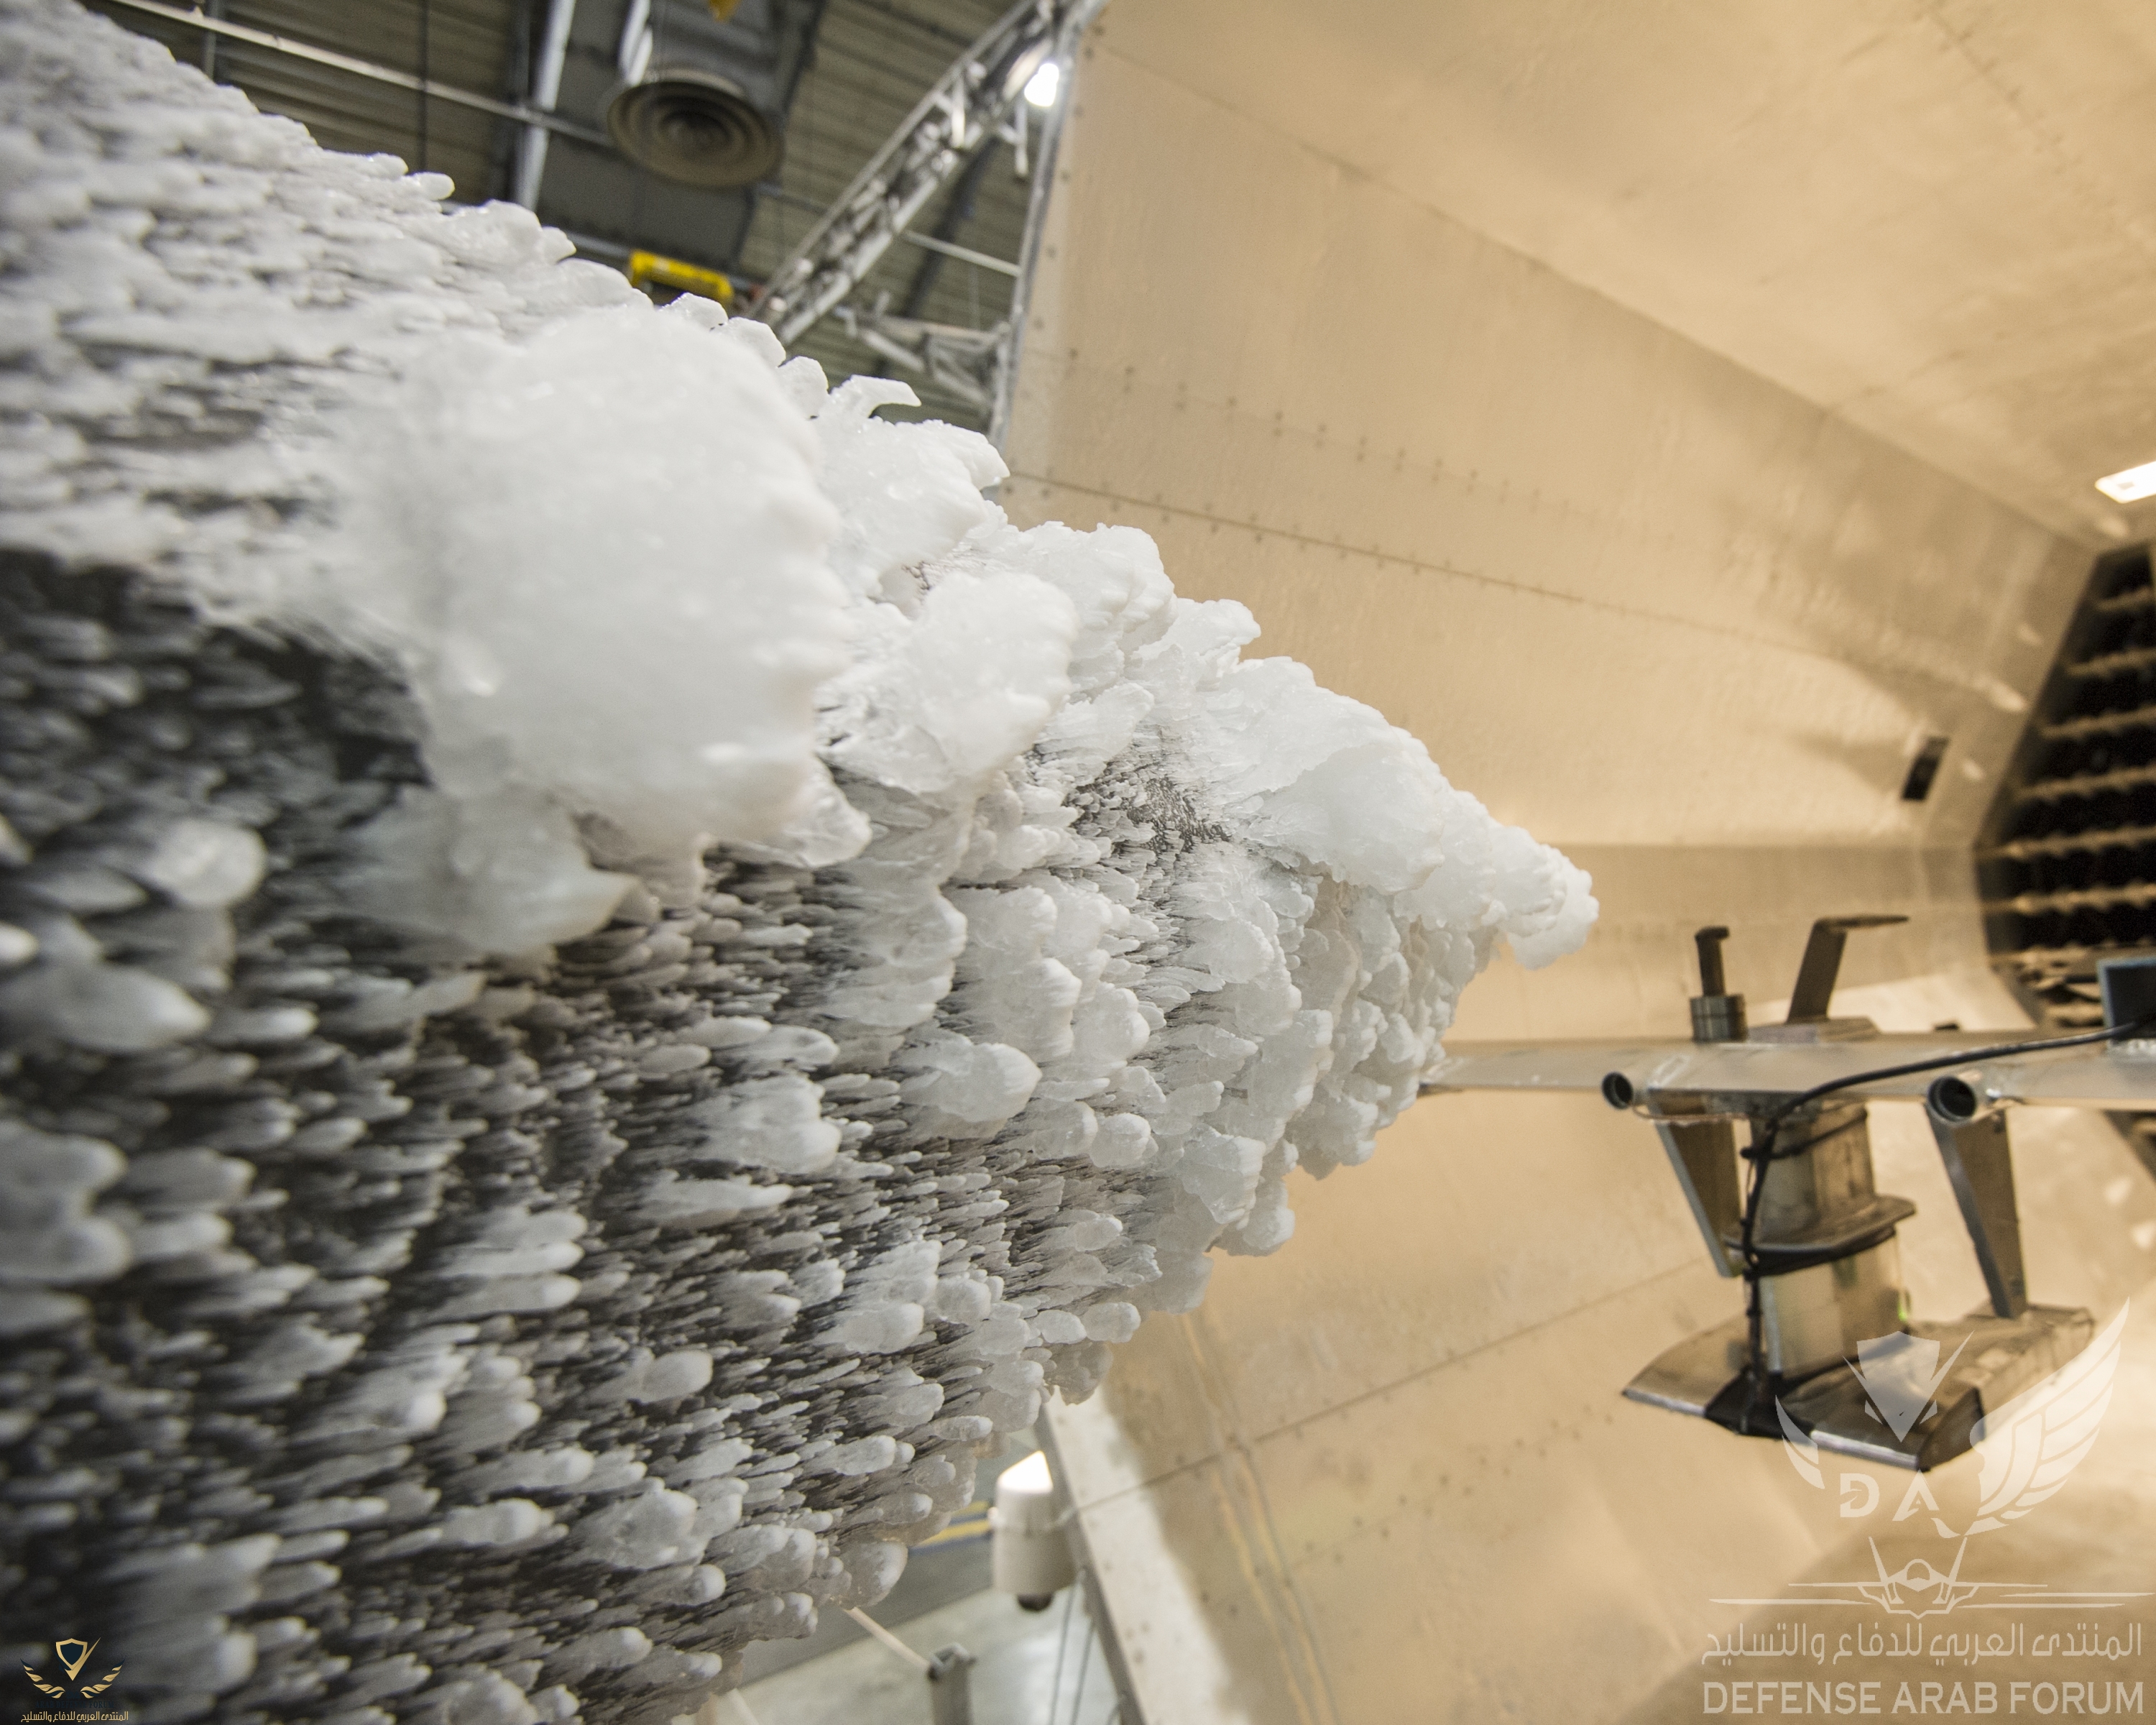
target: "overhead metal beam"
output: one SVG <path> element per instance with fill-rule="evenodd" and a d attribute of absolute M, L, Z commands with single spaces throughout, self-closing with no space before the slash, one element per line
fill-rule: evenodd
<path fill-rule="evenodd" d="M 916 241 L 927 238 L 942 244 L 924 248 L 930 254 L 921 259 L 898 309 L 901 316 L 921 318 L 949 254 L 942 247 L 956 244 L 957 237 L 973 215 L 980 188 L 994 157 L 993 135 L 977 146 L 970 161 L 956 177 L 942 213 L 930 234 L 913 236 Z M 1023 122 L 1024 110 L 1021 103 L 1015 117 Z"/>
<path fill-rule="evenodd" d="M 924 206 L 954 175 L 974 147 L 1007 123 L 1029 78 L 1048 59 L 1066 58 L 1075 35 L 1098 10 L 1102 0 L 1022 0 L 946 70 L 899 128 L 774 271 L 749 310 L 790 344 L 841 303 L 899 237 L 925 244 L 928 236 L 906 236 L 906 229 Z"/>
<path fill-rule="evenodd" d="M 109 3 L 221 37 L 243 42 L 366 79 L 611 149 L 612 141 L 603 131 L 522 104 L 506 102 L 293 39 L 218 19 L 198 8 L 185 8 L 156 0 L 107 0 Z"/>
<path fill-rule="evenodd" d="M 1027 211 L 1020 245 L 1019 271 L 1004 324 L 1004 342 L 993 372 L 994 385 L 986 434 L 998 450 L 1003 449 L 1009 434 L 1015 400 L 1017 382 L 1050 198 L 1054 188 L 1063 129 L 1072 108 L 1076 67 L 1073 58 L 1076 43 L 1105 0 L 1093 0 L 1069 19 L 1059 46 L 1058 62 L 1065 66 L 1058 99 L 1043 117 L 1034 152 Z"/>
<path fill-rule="evenodd" d="M 933 251 L 1015 278 L 1023 275 L 1019 263 L 970 249 L 932 234 L 920 234 L 909 230 L 898 234 L 897 239 L 912 245 Z M 757 197 L 822 215 L 828 207 L 788 191 L 774 183 L 766 182 L 752 188 Z"/>
<path fill-rule="evenodd" d="M 984 268 L 1014 279 L 1019 275 L 1020 269 L 1017 264 L 930 235 L 916 234 L 908 231 L 898 236 L 911 244 L 959 261 Z"/>
<path fill-rule="evenodd" d="M 538 110 L 551 112 L 558 96 L 578 0 L 550 0 L 531 90 Z M 531 124 L 520 139 L 513 193 L 513 200 L 536 212 L 549 137 L 546 127 Z"/>

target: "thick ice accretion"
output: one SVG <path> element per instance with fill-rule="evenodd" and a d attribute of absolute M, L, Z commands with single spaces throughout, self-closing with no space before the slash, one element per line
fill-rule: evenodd
<path fill-rule="evenodd" d="M 1242 606 L 1179 598 L 1142 532 L 1013 524 L 988 496 L 1004 466 L 973 433 L 876 418 L 904 385 L 826 379 L 765 330 L 693 302 L 660 312 L 515 208 L 444 209 L 446 181 L 326 151 L 108 22 L 47 0 L 0 1 L 0 670 L 13 697 L 0 758 L 0 1325 L 14 1375 L 0 1419 L 25 1568 L 53 1627 L 140 1646 L 154 1716 L 658 1722 L 692 1708 L 746 1641 L 808 1631 L 819 1607 L 880 1599 L 916 1543 L 972 1498 L 975 1461 L 1057 1392 L 1086 1394 L 1143 1315 L 1199 1300 L 1214 1250 L 1270 1251 L 1291 1236 L 1290 1174 L 1359 1162 L 1414 1093 L 1462 990 L 1503 942 L 1534 964 L 1576 947 L 1595 913 L 1584 875 L 1446 782 L 1418 742 L 1282 658 L 1245 658 L 1257 628 Z"/>
<path fill-rule="evenodd" d="M 341 641 L 374 646 L 405 670 L 425 724 L 426 753 L 453 859 L 460 847 L 491 850 L 493 859 L 529 855 L 523 834 L 488 847 L 486 829 L 517 828 L 547 802 L 580 818 L 605 860 L 664 860 L 680 874 L 711 843 L 764 839 L 811 807 L 828 781 L 812 750 L 815 688 L 846 664 L 843 593 L 825 561 L 834 514 L 818 487 L 814 439 L 752 344 L 674 315 L 624 305 L 556 322 L 521 340 L 462 334 L 434 343 L 398 387 L 339 429 L 341 466 L 359 478 L 316 586 L 296 597 L 300 613 Z M 525 945 L 542 945 L 599 925 L 611 903 L 578 927 L 534 927 Z M 375 896 L 393 900 L 398 883 L 382 880 Z"/>
<path fill-rule="evenodd" d="M 257 115 L 233 90 L 173 91 L 154 44 L 111 52 L 99 85 L 82 85 L 68 57 L 84 26 L 54 7 L 0 12 L 13 88 L 23 97 L 0 129 L 0 191 L 7 212 L 6 348 L 16 369 L 0 388 L 0 482 L 13 542 L 80 562 L 112 558 L 177 574 L 216 616 L 305 629 L 397 665 L 422 715 L 431 792 L 417 792 L 370 837 L 362 896 L 485 950 L 547 943 L 598 925 L 628 882 L 578 864 L 665 859 L 688 874 L 703 844 L 766 839 L 827 791 L 812 745 L 814 689 L 846 663 L 843 592 L 826 557 L 836 522 L 819 487 L 814 437 L 785 403 L 761 325 L 711 335 L 695 321 L 701 300 L 661 318 L 611 270 L 562 260 L 567 243 L 511 204 L 444 212 L 447 179 L 316 149 L 299 126 Z M 74 420 L 115 426 L 187 423 L 187 439 L 85 438 Z M 144 221 L 184 229 L 143 244 Z M 120 367 L 93 357 L 117 350 L 139 356 Z"/>
<path fill-rule="evenodd" d="M 1300 1160 L 1321 1171 L 1368 1155 L 1373 1132 L 1409 1101 L 1462 987 L 1504 937 L 1532 964 L 1576 947 L 1594 914 L 1584 875 L 1448 784 L 1419 743 L 1367 707 L 1322 690 L 1292 660 L 1241 659 L 1257 627 L 1241 605 L 1177 598 L 1149 540 L 1131 530 L 1014 529 L 985 499 L 958 510 L 959 485 L 1001 477 L 994 454 L 960 432 L 864 420 L 859 382 L 820 402 L 811 382 L 792 393 L 814 415 L 861 604 L 854 665 L 824 691 L 823 752 L 876 834 L 837 872 L 865 963 L 839 970 L 820 1008 L 841 1050 L 891 1059 L 928 1129 L 957 1137 L 1009 1132 L 1038 1154 L 1168 1176 L 1178 1223 L 1158 1217 L 1162 1304 L 1194 1295 L 1210 1243 L 1265 1250 L 1289 1230 L 1283 1176 Z M 906 547 L 880 562 L 867 553 L 879 542 Z"/>

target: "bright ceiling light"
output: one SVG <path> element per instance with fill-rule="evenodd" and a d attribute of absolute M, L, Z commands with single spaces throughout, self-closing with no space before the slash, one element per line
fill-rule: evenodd
<path fill-rule="evenodd" d="M 1059 93 L 1060 77 L 1060 64 L 1050 59 L 1036 70 L 1024 86 L 1024 95 L 1028 103 L 1038 108 L 1046 109 L 1053 106 Z"/>
<path fill-rule="evenodd" d="M 2112 474 L 2096 480 L 2096 487 L 2106 495 L 2120 503 L 2135 502 L 2156 495 L 2156 461 L 2152 461 Z"/>

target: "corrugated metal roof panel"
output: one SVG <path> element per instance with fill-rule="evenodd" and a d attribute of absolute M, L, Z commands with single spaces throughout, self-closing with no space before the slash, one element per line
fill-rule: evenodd
<path fill-rule="evenodd" d="M 478 201 L 505 191 L 510 123 L 439 100 L 426 100 L 422 148 L 420 95 L 231 39 L 217 41 L 213 56 L 204 55 L 204 32 L 96 0 L 85 2 L 125 27 L 162 42 L 184 63 L 211 69 L 220 81 L 239 85 L 261 109 L 300 121 L 325 147 L 363 153 L 394 153 L 412 167 L 449 174 L 460 198 Z M 217 12 L 231 23 L 292 38 L 415 74 L 421 71 L 424 21 L 425 75 L 438 82 L 501 100 L 521 94 L 530 0 L 359 0 L 331 7 L 302 0 L 227 0 Z"/>

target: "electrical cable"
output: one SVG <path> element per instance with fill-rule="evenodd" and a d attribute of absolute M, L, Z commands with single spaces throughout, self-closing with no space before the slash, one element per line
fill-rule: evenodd
<path fill-rule="evenodd" d="M 1763 1312 L 1758 1291 L 1763 1268 L 1754 1237 L 1768 1169 L 1772 1163 L 1804 1153 L 1810 1142 L 1784 1150 L 1776 1142 L 1784 1125 L 1794 1113 L 1835 1092 L 1883 1080 L 1967 1065 L 1984 1061 L 2131 1038 L 2156 1029 L 2156 1014 L 2127 1024 L 2071 1035 L 1997 1045 L 1848 1075 L 1802 1091 L 1763 1117 L 1755 1126 L 1753 1142 L 1738 1153 L 1752 1168 L 1740 1232 L 1739 1253 L 1747 1297 L 1748 1343 L 1747 1373 L 1751 1393 L 1743 1429 L 1750 1430 L 1755 1419 L 1764 1424 L 1771 1382 L 1763 1359 Z"/>

